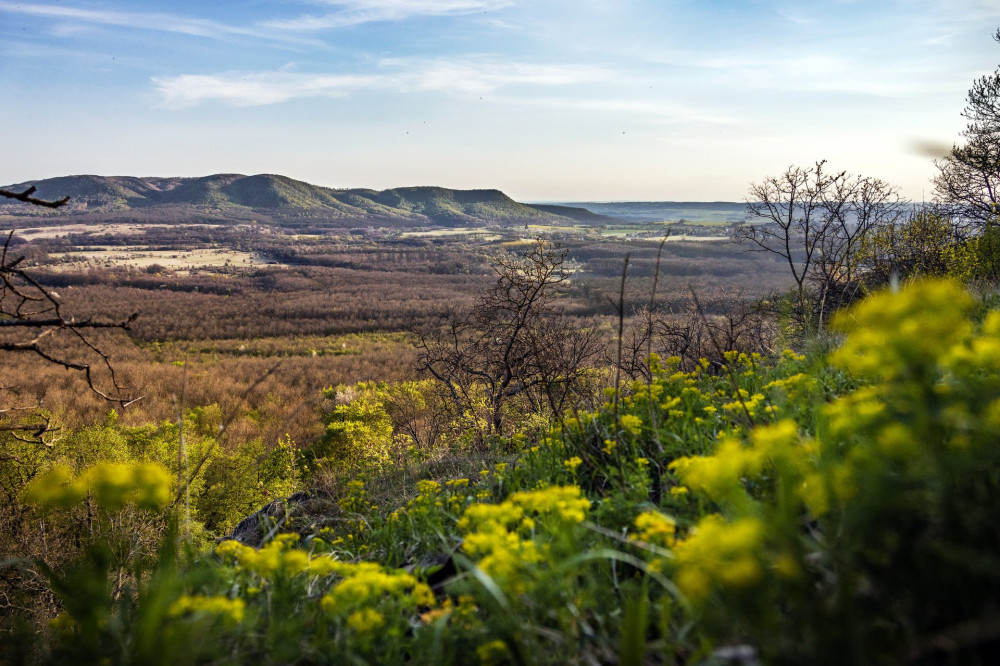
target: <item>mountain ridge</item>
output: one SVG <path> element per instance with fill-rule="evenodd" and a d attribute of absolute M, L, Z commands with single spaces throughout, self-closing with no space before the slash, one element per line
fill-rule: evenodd
<path fill-rule="evenodd" d="M 69 195 L 71 203 L 56 211 L 36 209 L 0 199 L 0 213 L 21 216 L 70 216 L 82 214 L 126 214 L 161 213 L 172 206 L 197 211 L 199 217 L 216 215 L 221 219 L 244 217 L 246 211 L 258 211 L 284 217 L 303 217 L 343 222 L 386 222 L 451 226 L 535 224 L 560 225 L 570 221 L 607 222 L 615 219 L 595 214 L 582 208 L 525 204 L 517 202 L 498 189 L 452 189 L 435 186 L 414 186 L 377 190 L 362 188 L 340 189 L 323 187 L 276 174 L 248 175 L 226 173 L 197 177 L 155 177 L 80 175 L 56 177 L 19 183 L 3 188 L 18 191 L 34 186 L 38 198 L 57 199 Z"/>

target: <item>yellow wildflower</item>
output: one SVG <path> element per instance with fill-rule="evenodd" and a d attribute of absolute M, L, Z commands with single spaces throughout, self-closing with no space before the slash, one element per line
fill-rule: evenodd
<path fill-rule="evenodd" d="M 229 599 L 223 596 L 201 596 L 197 595 L 191 596 L 185 595 L 176 600 L 168 609 L 167 616 L 176 617 L 201 614 L 218 616 L 231 626 L 243 622 L 245 611 L 245 602 L 241 599 Z"/>

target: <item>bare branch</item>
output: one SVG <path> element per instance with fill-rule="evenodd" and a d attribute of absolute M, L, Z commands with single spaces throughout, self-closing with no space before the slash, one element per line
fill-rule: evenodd
<path fill-rule="evenodd" d="M 65 196 L 58 200 L 44 200 L 30 196 L 38 189 L 34 186 L 30 186 L 28 190 L 18 193 L 3 189 L 0 189 L 0 196 L 17 200 L 35 205 L 52 208 L 58 208 L 67 204 L 70 200 L 70 196 Z"/>
<path fill-rule="evenodd" d="M 566 252 L 540 240 L 522 255 L 500 255 L 494 258 L 493 268 L 497 280 L 468 314 L 452 313 L 444 316 L 442 325 L 435 330 L 419 333 L 420 367 L 446 386 L 458 415 L 476 414 L 486 423 L 484 435 L 503 434 L 512 400 L 524 401 L 531 411 L 561 412 L 579 398 L 587 372 L 587 363 L 597 352 L 597 334 L 593 331 L 579 330 L 566 326 L 561 311 L 554 306 L 557 291 L 570 277 L 565 267 Z"/>
<path fill-rule="evenodd" d="M 138 315 L 134 314 L 122 320 L 102 321 L 91 318 L 79 320 L 64 313 L 58 294 L 47 289 L 22 267 L 23 257 L 12 257 L 10 252 L 13 230 L 7 234 L 0 253 L 0 352 L 31 354 L 49 363 L 82 373 L 90 390 L 101 397 L 124 408 L 138 399 L 130 396 L 118 376 L 107 352 L 88 335 L 93 331 L 114 329 L 128 331 Z M 70 357 L 54 351 L 51 341 L 61 335 L 75 339 L 85 352 L 97 357 L 100 367 L 110 377 L 111 389 L 101 389 L 95 376 L 93 364 L 76 357 Z M 29 440 L 51 445 L 45 439 L 45 435 L 56 430 L 46 417 L 41 423 L 12 420 L 0 424 L 1 431 L 28 433 Z M 19 193 L 0 189 L 0 195 L 30 204 L 52 208 L 63 206 L 69 201 L 69 196 L 53 202 L 32 197 L 34 187 Z M 6 410 L 0 410 L 1 417 Z"/>

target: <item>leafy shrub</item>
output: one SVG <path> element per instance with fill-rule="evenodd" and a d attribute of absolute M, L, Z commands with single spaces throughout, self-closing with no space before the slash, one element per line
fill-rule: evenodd
<path fill-rule="evenodd" d="M 998 644 L 997 618 L 1000 491 L 1000 311 L 983 309 L 954 282 L 929 282 L 869 298 L 835 321 L 844 342 L 826 357 L 787 352 L 775 359 L 727 353 L 722 374 L 679 370 L 677 360 L 656 361 L 652 378 L 634 383 L 593 412 L 572 414 L 536 441 L 518 433 L 504 444 L 518 454 L 455 478 L 424 479 L 399 506 L 374 506 L 368 491 L 392 465 L 382 457 L 346 485 L 337 511 L 317 518 L 315 532 L 280 535 L 258 550 L 232 542 L 179 558 L 168 547 L 115 605 L 107 551 L 88 549 L 51 583 L 64 611 L 51 630 L 47 657 L 121 661 L 241 663 L 262 657 L 275 662 L 482 663 L 719 663 L 734 657 L 771 663 L 993 663 Z M 384 403 L 365 396 L 330 422 L 368 429 L 386 446 L 395 436 Z M 79 479 L 102 474 L 76 471 L 63 486 L 78 494 Z M 333 430 L 343 446 L 357 445 L 339 425 Z M 167 546 L 177 532 L 165 529 Z"/>

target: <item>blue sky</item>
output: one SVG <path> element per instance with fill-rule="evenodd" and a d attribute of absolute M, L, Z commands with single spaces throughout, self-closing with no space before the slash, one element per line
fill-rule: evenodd
<path fill-rule="evenodd" d="M 213 0 L 168 2 L 92 0 L 0 1 L 0 124 L 3 130 L 0 184 L 67 174 L 191 176 L 222 172 L 278 173 L 329 187 L 388 187 L 431 184 L 457 188 L 498 187 L 519 200 L 742 200 L 749 182 L 825 158 L 833 168 L 884 178 L 915 200 L 931 194 L 932 154 L 959 138 L 965 94 L 972 80 L 1000 64 L 1000 47 L 990 37 L 1000 24 L 1000 0 Z"/>

